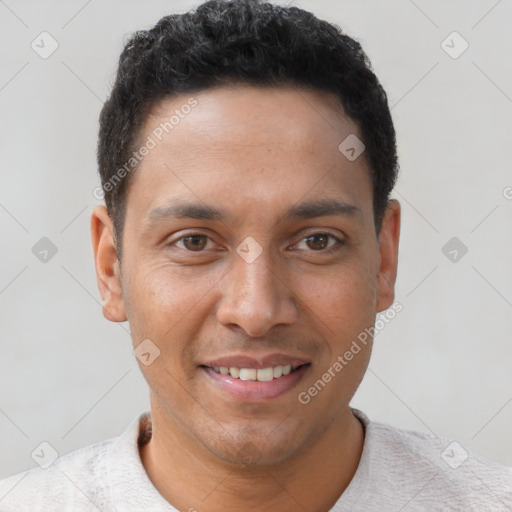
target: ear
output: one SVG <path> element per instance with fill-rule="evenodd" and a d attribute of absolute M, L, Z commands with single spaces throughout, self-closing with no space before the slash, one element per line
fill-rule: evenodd
<path fill-rule="evenodd" d="M 377 312 L 383 311 L 391 306 L 394 300 L 394 288 L 397 274 L 398 252 L 400 229 L 400 203 L 394 199 L 389 201 L 385 213 L 379 237 L 379 266 L 377 280 L 378 284 L 377 299 Z"/>
<path fill-rule="evenodd" d="M 98 288 L 102 299 L 103 314 L 105 318 L 113 322 L 122 322 L 127 320 L 124 301 L 119 263 L 115 247 L 115 240 L 113 224 L 105 206 L 102 205 L 95 208 L 91 216 L 91 234 L 94 254 Z"/>

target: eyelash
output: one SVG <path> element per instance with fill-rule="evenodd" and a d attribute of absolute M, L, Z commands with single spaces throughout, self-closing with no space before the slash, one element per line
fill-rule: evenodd
<path fill-rule="evenodd" d="M 317 235 L 326 235 L 332 239 L 334 239 L 336 243 L 331 247 L 315 251 L 316 250 L 310 250 L 309 252 L 324 254 L 328 254 L 335 253 L 339 251 L 345 246 L 346 242 L 338 237 L 330 233 L 320 231 L 309 234 L 301 239 L 299 243 L 304 241 Z M 168 245 L 173 246 L 186 238 L 197 236 L 203 236 L 207 238 L 211 241 L 214 241 L 209 237 L 202 233 L 191 233 L 181 237 L 177 239 L 173 242 Z M 203 249 L 199 251 L 192 251 L 185 248 L 178 248 L 191 253 L 202 253 L 207 249 Z"/>

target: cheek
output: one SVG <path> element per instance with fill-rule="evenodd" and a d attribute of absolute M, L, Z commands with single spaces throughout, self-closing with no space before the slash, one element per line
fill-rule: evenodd
<path fill-rule="evenodd" d="M 202 300 L 212 288 L 217 280 L 214 276 L 208 276 L 196 270 L 188 272 L 186 268 L 178 269 L 168 264 L 162 264 L 158 265 L 141 263 L 132 273 L 124 292 L 128 299 L 127 313 L 132 329 L 141 334 L 140 330 L 147 330 L 160 337 L 168 335 L 179 326 L 187 324 L 187 319 L 194 318 L 201 314 L 203 304 Z"/>
<path fill-rule="evenodd" d="M 311 291 L 307 305 L 312 319 L 324 345 L 323 355 L 315 365 L 314 370 L 299 391 L 297 396 L 303 414 L 314 416 L 323 415 L 327 423 L 337 417 L 342 406 L 348 404 L 358 387 L 365 373 L 371 355 L 372 339 L 367 328 L 374 325 L 376 300 L 376 277 L 374 272 L 365 270 L 360 266 L 343 269 L 324 280 L 322 285 L 318 279 L 303 284 L 308 284 Z"/>
<path fill-rule="evenodd" d="M 322 321 L 325 325 L 333 328 L 334 333 L 338 331 L 337 327 L 348 326 L 356 324 L 363 324 L 374 319 L 377 296 L 377 281 L 375 262 L 359 262 L 343 265 L 334 268 L 324 275 L 302 273 L 298 280 L 300 284 L 300 298 Z"/>
<path fill-rule="evenodd" d="M 223 275 L 220 269 L 212 269 L 208 272 L 197 267 L 177 268 L 167 264 L 150 264 L 140 264 L 127 284 L 125 293 L 129 298 L 127 312 L 134 348 L 145 339 L 149 339 L 159 348 L 159 356 L 151 366 L 139 365 L 141 370 L 152 389 L 188 387 L 187 380 L 193 374 L 196 367 L 194 360 L 199 344 L 204 342 L 201 330 L 211 312 L 216 287 Z"/>
<path fill-rule="evenodd" d="M 139 367 L 151 390 L 159 398 L 159 402 L 170 411 L 187 408 L 187 401 L 179 391 L 189 387 L 188 379 L 194 368 L 190 355 L 194 342 L 199 338 L 198 333 L 205 314 L 205 306 L 208 297 L 207 292 L 211 287 L 208 279 L 197 280 L 188 276 L 184 276 L 182 271 L 167 265 L 141 265 L 130 276 L 130 281 L 126 283 L 125 294 L 128 298 L 127 314 L 130 325 L 133 345 L 135 349 L 144 340 L 148 339 L 155 344 L 159 352 L 157 358 L 147 366 L 142 360 L 138 361 Z"/>
<path fill-rule="evenodd" d="M 319 360 L 308 386 L 313 385 L 330 368 L 336 376 L 329 385 L 327 390 L 313 408 L 320 407 L 327 400 L 341 401 L 348 400 L 355 391 L 366 369 L 370 356 L 372 341 L 368 334 L 368 328 L 373 326 L 375 320 L 377 293 L 376 264 L 373 260 L 354 259 L 349 263 L 342 265 L 322 277 L 301 274 L 301 298 L 304 303 L 304 312 L 311 320 L 324 348 L 323 355 Z M 333 370 L 332 366 L 341 356 L 344 368 L 339 373 Z M 358 355 L 348 354 L 350 361 L 343 357 L 351 349 Z M 365 343 L 358 342 L 363 337 Z M 326 379 L 332 378 L 326 374 Z"/>

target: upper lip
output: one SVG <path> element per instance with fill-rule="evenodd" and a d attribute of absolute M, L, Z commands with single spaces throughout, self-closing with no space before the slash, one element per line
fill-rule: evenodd
<path fill-rule="evenodd" d="M 295 368 L 309 362 L 309 361 L 289 355 L 274 353 L 275 354 L 257 355 L 250 356 L 246 354 L 234 355 L 226 356 L 215 359 L 209 360 L 203 364 L 203 366 L 214 367 L 230 367 L 254 369 L 260 369 L 278 366 L 283 366 L 290 365 Z"/>

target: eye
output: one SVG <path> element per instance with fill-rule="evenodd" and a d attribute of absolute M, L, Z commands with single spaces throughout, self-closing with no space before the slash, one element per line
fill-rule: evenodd
<path fill-rule="evenodd" d="M 209 241 L 213 242 L 209 237 L 203 234 L 192 234 L 182 237 L 175 241 L 172 245 L 178 245 L 179 243 L 183 243 L 183 247 L 179 247 L 188 251 L 193 252 L 199 252 L 203 250 L 207 245 Z"/>
<path fill-rule="evenodd" d="M 305 242 L 308 248 L 312 249 L 315 252 L 332 252 L 339 249 L 343 246 L 345 242 L 332 234 L 319 232 L 310 235 L 302 239 L 301 243 Z M 333 244 L 329 245 L 329 239 L 333 240 Z M 297 244 L 295 247 L 299 248 L 300 244 Z"/>
<path fill-rule="evenodd" d="M 323 252 L 327 253 L 334 252 L 342 248 L 345 242 L 339 238 L 329 233 L 319 232 L 306 236 L 294 248 L 304 249 L 299 245 L 305 243 L 307 248 L 311 249 L 314 252 Z M 206 249 L 211 248 L 208 244 L 208 242 L 215 243 L 206 235 L 198 233 L 194 233 L 182 237 L 173 242 L 170 246 L 176 246 L 188 252 L 201 252 Z"/>

